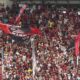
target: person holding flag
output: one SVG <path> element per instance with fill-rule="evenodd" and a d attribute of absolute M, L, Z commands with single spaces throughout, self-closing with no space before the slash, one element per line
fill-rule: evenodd
<path fill-rule="evenodd" d="M 27 4 L 24 4 L 22 8 L 21 8 L 19 13 L 17 17 L 16 18 L 15 23 L 19 24 L 18 23 L 20 22 L 21 16 L 24 12 L 24 10 L 27 8 Z"/>

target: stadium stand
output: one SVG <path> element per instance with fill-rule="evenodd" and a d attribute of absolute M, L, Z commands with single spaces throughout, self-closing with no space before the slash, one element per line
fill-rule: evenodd
<path fill-rule="evenodd" d="M 0 48 L 1 58 L 1 62 L 3 70 L 1 68 L 0 71 L 0 77 L 1 75 L 3 79 L 2 80 L 80 80 L 80 56 L 77 62 L 75 51 L 75 37 L 79 34 L 80 30 L 80 12 L 78 7 L 70 7 L 70 4 L 66 7 L 53 6 L 52 5 L 44 4 L 40 3 L 42 4 L 28 4 L 28 6 L 22 15 L 18 23 L 20 24 L 14 24 L 16 25 L 20 25 L 22 30 L 24 28 L 28 29 L 30 27 L 35 27 L 41 30 L 42 35 L 28 35 L 25 37 L 20 37 L 12 35 L 9 35 L 1 32 L 0 35 Z M 22 3 L 17 3 L 17 2 L 13 4 L 11 8 L 7 6 L 6 8 L 2 7 L 4 8 L 0 9 L 0 19 L 3 23 L 13 25 L 20 10 L 20 6 L 18 6 Z M 57 1 L 57 2 L 55 1 L 56 4 L 61 3 L 62 0 Z M 74 1 L 72 2 L 75 2 L 80 1 L 78 0 Z M 70 3 L 70 1 L 69 0 L 66 2 Z M 65 3 L 62 4 L 66 5 Z M 0 78 L 1 79 L 1 76 Z"/>

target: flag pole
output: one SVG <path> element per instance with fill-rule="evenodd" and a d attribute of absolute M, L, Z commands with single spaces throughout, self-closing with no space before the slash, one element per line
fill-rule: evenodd
<path fill-rule="evenodd" d="M 35 80 L 35 76 L 36 72 L 35 74 L 36 66 L 36 60 L 35 49 L 35 45 L 34 44 L 35 40 L 33 39 L 36 37 L 33 37 L 29 40 L 31 40 L 31 44 L 32 52 L 32 67 L 33 73 L 32 71 L 33 80 Z"/>
<path fill-rule="evenodd" d="M 79 65 L 79 56 L 78 54 L 76 62 L 77 66 Z"/>
<path fill-rule="evenodd" d="M 1 64 L 2 68 L 2 80 L 3 80 L 3 76 L 4 68 L 4 49 L 2 47 L 2 66 Z"/>

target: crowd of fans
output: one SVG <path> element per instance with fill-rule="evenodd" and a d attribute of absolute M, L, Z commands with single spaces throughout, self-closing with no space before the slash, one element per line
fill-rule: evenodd
<path fill-rule="evenodd" d="M 42 35 L 40 36 L 36 35 L 34 41 L 36 61 L 35 79 L 34 80 L 80 80 L 80 76 L 79 68 L 80 68 L 77 64 L 76 66 L 76 59 L 74 49 L 75 37 L 80 31 L 80 27 L 79 29 L 80 23 L 80 16 L 78 13 L 77 9 L 69 9 L 65 8 L 65 11 L 59 9 L 55 9 L 49 6 L 43 5 L 37 5 L 39 6 L 34 5 L 33 7 L 28 7 L 21 17 L 21 21 L 18 24 L 25 28 L 29 28 L 30 26 L 37 27 L 42 31 Z M 33 54 L 30 40 L 32 36 L 27 36 L 25 41 L 23 38 L 22 38 L 4 34 L 2 34 L 0 38 L 0 43 L 1 53 L 4 53 L 3 62 L 3 68 L 4 66 L 3 73 L 3 80 L 33 80 L 33 64 L 32 66 L 33 61 L 32 52 Z M 19 7 L 14 5 L 11 9 L 8 6 L 6 9 L 2 9 L 2 11 L 0 11 L 1 14 L 2 12 L 2 16 L 0 18 L 4 23 L 14 24 L 14 22 L 15 18 L 19 11 Z"/>

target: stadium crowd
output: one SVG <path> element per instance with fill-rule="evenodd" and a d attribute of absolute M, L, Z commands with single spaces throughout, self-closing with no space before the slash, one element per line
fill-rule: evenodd
<path fill-rule="evenodd" d="M 36 5 L 32 7 L 27 9 L 21 17 L 21 21 L 18 23 L 23 27 L 27 27 L 25 28 L 32 26 L 38 27 L 42 32 L 42 34 L 39 38 L 37 34 L 35 37 L 35 45 L 34 43 L 35 48 L 36 64 L 35 76 L 35 80 L 80 80 L 80 74 L 79 70 L 80 66 L 76 65 L 76 58 L 74 50 L 75 37 L 80 31 L 80 27 L 79 29 L 80 23 L 80 15 L 79 15 L 77 10 L 75 9 L 70 9 L 64 8 L 66 9 L 65 11 L 58 9 L 51 8 L 50 6 L 40 5 L 36 6 Z M 3 62 L 4 65 L 2 66 L 4 67 L 3 72 L 3 80 L 33 80 L 33 67 L 32 62 L 33 62 L 31 43 L 29 43 L 31 36 L 27 36 L 27 40 L 23 40 L 23 39 L 18 37 L 14 37 L 10 35 L 2 34 L 0 37 L 0 48 L 2 49 L 0 53 L 4 53 Z M 13 5 L 11 9 L 8 6 L 6 9 L 2 9 L 0 12 L 1 14 L 2 12 L 2 16 L 0 16 L 0 18 L 4 23 L 15 24 L 12 22 L 14 22 L 16 15 L 17 13 L 18 15 L 19 7 L 14 5 Z"/>

